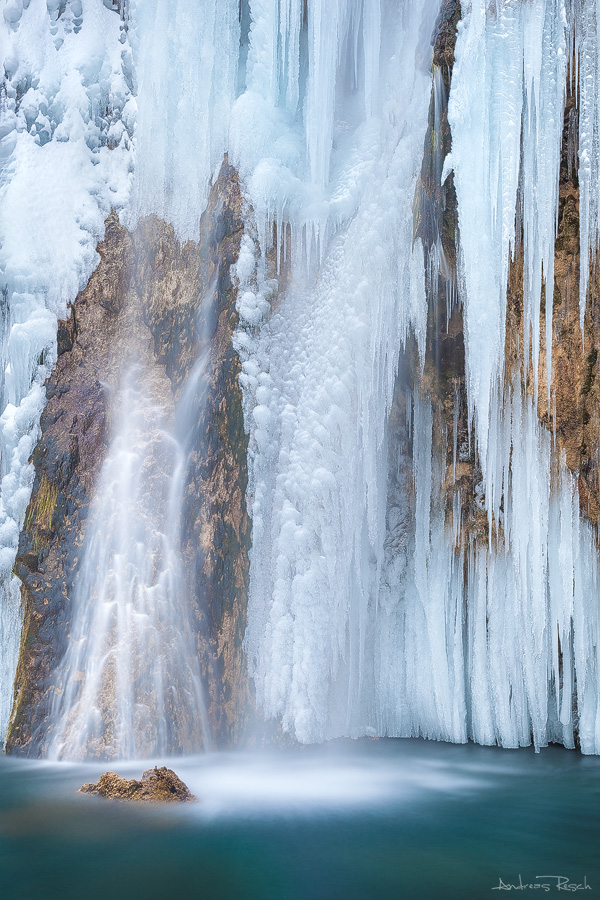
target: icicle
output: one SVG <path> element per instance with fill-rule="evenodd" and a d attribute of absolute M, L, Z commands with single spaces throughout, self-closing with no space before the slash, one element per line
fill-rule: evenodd
<path fill-rule="evenodd" d="M 452 168 L 457 192 L 461 248 L 459 290 L 464 307 L 466 358 L 469 416 L 474 417 L 478 446 L 485 474 L 491 399 L 502 374 L 506 311 L 506 293 L 510 253 L 515 241 L 515 213 L 519 168 L 523 86 L 522 24 L 518 9 L 514 4 L 502 5 L 497 16 L 487 13 L 485 0 L 474 0 L 463 5 L 463 22 L 458 37 L 448 113 L 453 139 L 451 158 L 446 159 L 444 175 Z M 482 149 L 475 156 L 472 151 L 473 145 Z"/>
<path fill-rule="evenodd" d="M 317 266 L 334 234 L 356 213 L 360 196 L 373 173 L 379 150 L 381 103 L 381 61 L 382 9 L 380 0 L 313 0 L 305 6 L 302 0 L 250 0 L 252 22 L 247 65 L 247 89 L 235 103 L 231 117 L 230 154 L 243 177 L 260 232 L 269 206 L 272 214 L 297 227 L 305 225 L 316 239 L 307 241 L 307 253 L 316 252 L 313 262 Z M 260 245 L 265 254 L 272 248 Z"/>
<path fill-rule="evenodd" d="M 563 0 L 548 0 L 538 9 L 531 7 L 525 15 L 526 114 L 523 121 L 523 171 L 524 283 L 524 324 L 526 344 L 531 331 L 534 392 L 537 401 L 539 363 L 540 317 L 542 283 L 546 288 L 545 323 L 547 401 L 550 405 L 552 342 L 552 314 L 554 283 L 554 244 L 558 211 L 558 193 L 567 73 L 567 42 L 566 15 Z M 526 349 L 523 371 L 527 372 L 529 360 Z"/>
<path fill-rule="evenodd" d="M 456 482 L 457 455 L 458 449 L 458 431 L 459 409 L 459 405 L 460 399 L 458 389 L 455 388 L 453 414 L 453 482 Z"/>
<path fill-rule="evenodd" d="M 376 111 L 378 102 L 380 51 L 381 5 L 381 0 L 363 0 L 363 7 L 362 11 L 364 22 L 364 34 L 363 43 L 365 50 L 365 85 L 364 89 L 365 99 L 365 112 L 368 119 Z"/>
<path fill-rule="evenodd" d="M 541 292 L 546 284 L 546 361 L 548 404 L 550 400 L 554 253 L 567 66 L 567 41 L 566 14 L 563 0 L 539 0 L 531 4 L 503 4 L 496 9 L 478 0 L 463 7 L 464 21 L 458 40 L 449 109 L 454 149 L 445 170 L 454 169 L 459 209 L 462 273 L 459 285 L 465 312 L 469 407 L 475 419 L 478 445 L 484 471 L 487 464 L 488 426 L 492 393 L 502 386 L 507 289 L 510 253 L 516 242 L 517 191 L 522 143 L 522 218 L 524 234 L 524 369 L 527 373 L 531 354 L 536 400 L 538 386 Z M 474 142 L 483 149 L 474 162 L 471 148 Z"/>
<path fill-rule="evenodd" d="M 584 335 L 584 321 L 589 279 L 589 266 L 595 262 L 597 245 L 600 235 L 600 151 L 599 146 L 600 126 L 600 16 L 595 0 L 580 0 L 576 5 L 575 28 L 576 57 L 578 68 L 577 84 L 579 89 L 579 168 L 578 173 L 580 197 L 579 206 L 580 228 L 580 324 L 583 343 Z"/>

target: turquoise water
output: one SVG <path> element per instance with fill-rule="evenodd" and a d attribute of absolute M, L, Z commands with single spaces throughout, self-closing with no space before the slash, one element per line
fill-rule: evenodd
<path fill-rule="evenodd" d="M 600 761 L 554 747 L 535 753 L 412 741 L 379 740 L 263 755 L 219 754 L 170 763 L 201 800 L 198 804 L 169 807 L 125 805 L 76 794 L 81 783 L 96 778 L 107 766 L 51 764 L 0 758 L 0 900 L 83 900 L 189 898 L 215 900 L 387 900 L 431 898 L 492 898 L 500 896 L 600 896 Z M 129 777 L 140 776 L 144 763 L 111 766 Z M 559 875 L 581 888 L 567 891 Z"/>

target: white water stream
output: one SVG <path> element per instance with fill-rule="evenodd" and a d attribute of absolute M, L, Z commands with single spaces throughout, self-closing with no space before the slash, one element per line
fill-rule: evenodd
<path fill-rule="evenodd" d="M 203 696 L 197 642 L 191 628 L 188 587 L 180 552 L 181 509 L 190 448 L 188 438 L 199 410 L 192 400 L 204 375 L 207 359 L 205 355 L 194 369 L 183 397 L 176 429 L 149 392 L 142 367 L 129 368 L 113 404 L 119 411 L 111 444 L 101 472 L 86 531 L 82 559 L 72 599 L 73 619 L 68 650 L 57 671 L 48 756 L 59 758 L 133 758 L 209 747 L 210 734 Z"/>

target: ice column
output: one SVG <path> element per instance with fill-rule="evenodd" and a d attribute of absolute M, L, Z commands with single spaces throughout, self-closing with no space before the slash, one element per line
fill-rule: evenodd
<path fill-rule="evenodd" d="M 130 13 L 137 93 L 136 164 L 133 203 L 129 224 L 133 225 L 139 216 L 155 214 L 173 224 L 180 239 L 197 239 L 200 217 L 206 205 L 211 177 L 218 170 L 228 146 L 229 114 L 237 90 L 240 37 L 239 0 L 131 0 Z"/>

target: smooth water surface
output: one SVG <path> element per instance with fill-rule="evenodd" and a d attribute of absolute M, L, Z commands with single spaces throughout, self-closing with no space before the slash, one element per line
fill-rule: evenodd
<path fill-rule="evenodd" d="M 517 896 L 575 894 L 600 898 L 600 759 L 552 747 L 539 753 L 409 741 L 374 740 L 267 754 L 213 754 L 170 762 L 201 802 L 169 807 L 119 804 L 75 793 L 80 785 L 101 775 L 102 766 L 0 759 L 0 897 L 4 900 L 122 900 L 170 898 L 216 900 L 365 900 L 439 898 L 493 898 L 506 892 L 491 890 L 500 885 L 540 883 L 549 887 L 519 890 Z M 118 773 L 139 778 L 145 763 L 113 764 Z M 563 876 L 583 888 L 579 891 L 558 890 L 559 881 L 548 876 Z"/>

